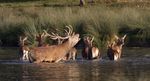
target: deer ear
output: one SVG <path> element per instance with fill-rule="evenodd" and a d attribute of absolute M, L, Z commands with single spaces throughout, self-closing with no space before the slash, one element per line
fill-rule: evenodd
<path fill-rule="evenodd" d="M 116 35 L 113 36 L 117 39 L 118 39 L 120 38 Z"/>
<path fill-rule="evenodd" d="M 124 39 L 126 38 L 126 34 L 121 38 Z"/>

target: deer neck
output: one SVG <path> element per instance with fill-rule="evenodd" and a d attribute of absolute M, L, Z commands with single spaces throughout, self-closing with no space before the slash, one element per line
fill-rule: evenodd
<path fill-rule="evenodd" d="M 67 50 L 67 51 L 71 49 L 73 46 L 70 45 L 72 44 L 68 41 L 65 42 L 59 45 L 64 49 Z"/>

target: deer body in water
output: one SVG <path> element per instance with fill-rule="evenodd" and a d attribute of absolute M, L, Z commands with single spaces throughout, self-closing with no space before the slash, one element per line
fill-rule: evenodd
<path fill-rule="evenodd" d="M 59 44 L 62 44 L 64 41 L 66 41 L 67 39 L 65 39 L 59 36 L 58 34 L 52 33 L 52 34 L 47 33 L 47 31 L 44 30 L 45 33 L 45 37 L 49 36 L 51 40 L 51 39 L 56 41 L 57 40 L 57 44 L 59 45 Z M 77 49 L 74 47 L 71 48 L 68 53 L 65 55 L 65 57 L 63 58 L 63 60 L 75 60 L 77 56 Z M 67 31 L 66 29 L 65 31 Z M 69 27 L 69 26 L 66 26 Z M 71 28 L 72 28 L 72 27 Z M 73 29 L 72 29 L 73 30 Z M 68 33 L 68 32 L 67 32 Z"/>
<path fill-rule="evenodd" d="M 94 36 L 91 40 L 90 37 L 85 37 L 84 40 L 84 45 L 85 45 L 82 51 L 82 57 L 85 59 L 90 59 L 99 58 L 100 56 L 100 52 L 98 48 L 93 46 L 92 43 L 94 39 Z"/>
<path fill-rule="evenodd" d="M 76 34 L 72 33 L 72 32 L 71 28 L 67 28 L 69 29 L 69 32 L 66 33 L 68 33 L 67 36 L 64 37 L 56 36 L 63 39 L 68 39 L 67 41 L 61 44 L 57 45 L 53 45 L 45 47 L 36 47 L 31 49 L 29 54 L 31 58 L 32 61 L 33 59 L 33 62 L 37 63 L 45 61 L 48 62 L 58 62 L 64 58 L 67 53 L 68 53 L 70 49 L 76 45 L 80 39 L 79 36 L 79 34 Z"/>
<path fill-rule="evenodd" d="M 126 37 L 126 35 L 124 35 L 124 36 L 120 38 L 116 35 L 115 34 L 115 38 L 116 40 L 109 44 L 108 47 L 107 54 L 109 59 L 112 60 L 116 60 L 116 61 L 121 58 L 122 51 L 122 47 L 124 44 L 124 40 Z"/>

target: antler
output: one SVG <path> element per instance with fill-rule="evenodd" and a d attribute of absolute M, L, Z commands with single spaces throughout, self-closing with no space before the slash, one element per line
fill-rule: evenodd
<path fill-rule="evenodd" d="M 68 32 L 66 29 L 65 31 L 68 37 L 69 36 L 73 34 L 73 28 L 70 24 L 69 26 L 65 26 L 68 28 Z"/>
<path fill-rule="evenodd" d="M 94 38 L 94 36 L 92 36 L 91 40 L 91 44 L 93 42 Z"/>
<path fill-rule="evenodd" d="M 28 37 L 26 35 L 25 37 L 21 36 L 19 38 L 20 45 L 24 46 L 25 42 L 26 41 Z"/>
<path fill-rule="evenodd" d="M 47 31 L 45 30 L 43 30 L 45 34 L 45 36 L 49 36 L 51 39 L 55 40 L 59 38 L 59 35 L 52 32 L 51 34 L 47 33 Z"/>
<path fill-rule="evenodd" d="M 43 30 L 47 36 L 48 36 L 52 39 L 55 40 L 59 39 L 57 40 L 64 40 L 69 38 L 72 34 L 73 30 L 71 25 L 65 27 L 69 28 L 68 29 L 68 32 L 65 28 L 64 31 L 66 32 L 66 36 L 64 36 L 64 37 L 57 34 L 58 33 L 53 33 L 53 32 L 50 34 L 46 32 L 48 31 Z"/>

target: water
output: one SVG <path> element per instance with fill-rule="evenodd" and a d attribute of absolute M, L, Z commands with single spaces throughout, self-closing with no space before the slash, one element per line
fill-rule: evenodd
<path fill-rule="evenodd" d="M 122 59 L 117 62 L 111 61 L 108 60 L 106 56 L 105 58 L 105 54 L 103 55 L 103 59 L 100 59 L 91 61 L 83 60 L 71 61 L 55 63 L 41 63 L 37 64 L 31 63 L 23 63 L 14 58 L 14 60 L 7 60 L 3 58 L 3 60 L 0 60 L 0 81 L 150 81 L 150 48 L 126 48 L 128 49 L 124 49 L 122 57 Z"/>

